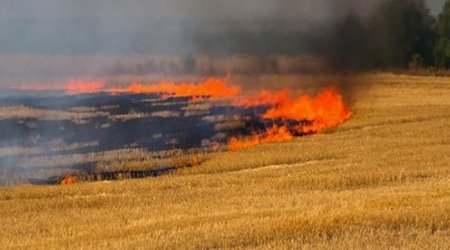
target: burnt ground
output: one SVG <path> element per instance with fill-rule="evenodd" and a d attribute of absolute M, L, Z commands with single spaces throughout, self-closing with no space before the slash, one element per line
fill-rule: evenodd
<path fill-rule="evenodd" d="M 100 93 L 89 95 L 70 95 L 30 94 L 24 95 L 16 94 L 0 98 L 0 107 L 9 107 L 22 106 L 35 109 L 77 113 L 81 113 L 86 109 L 100 114 L 88 118 L 76 119 L 60 119 L 53 117 L 26 117 L 16 118 L 0 117 L 0 149 L 15 148 L 39 148 L 40 150 L 30 154 L 18 153 L 0 154 L 0 182 L 13 178 L 24 177 L 31 179 L 41 176 L 48 176 L 50 172 L 60 175 L 70 170 L 88 169 L 93 167 L 97 162 L 88 160 L 82 163 L 59 163 L 51 157 L 101 152 L 126 148 L 144 149 L 154 152 L 176 149 L 185 150 L 196 148 L 209 148 L 212 142 L 224 145 L 230 136 L 247 135 L 253 132 L 264 130 L 268 125 L 257 118 L 255 114 L 263 112 L 265 108 L 246 109 L 230 106 L 205 99 L 195 101 L 189 98 L 162 98 L 158 95 L 130 95 L 111 95 L 104 93 Z M 217 129 L 217 123 L 225 124 L 231 120 L 242 120 L 241 126 L 234 126 Z M 48 165 L 40 161 L 30 164 L 30 160 L 41 157 L 47 157 L 50 161 Z M 70 145 L 84 145 L 79 147 L 58 147 L 59 144 Z M 140 114 L 133 118 L 132 114 Z"/>

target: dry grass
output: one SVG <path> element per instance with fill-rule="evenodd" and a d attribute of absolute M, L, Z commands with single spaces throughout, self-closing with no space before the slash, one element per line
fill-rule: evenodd
<path fill-rule="evenodd" d="M 201 163 L 206 161 L 210 156 L 208 153 L 202 152 L 200 150 L 188 152 L 180 150 L 170 150 L 168 151 L 162 151 L 158 153 L 149 154 L 148 158 L 133 158 L 118 160 L 113 159 L 100 161 L 95 165 L 95 171 L 99 173 L 104 172 L 124 171 L 139 170 L 148 170 L 160 168 L 173 168 L 178 169 L 194 167 L 198 166 Z"/>
<path fill-rule="evenodd" d="M 211 103 L 205 102 L 192 102 L 194 103 L 190 103 L 185 107 L 184 107 L 180 109 L 184 111 L 184 115 L 185 117 L 196 116 L 204 116 L 208 115 L 213 105 Z"/>
<path fill-rule="evenodd" d="M 237 120 L 230 120 L 220 123 L 216 123 L 214 126 L 214 130 L 217 131 L 223 131 L 236 129 L 245 127 L 245 123 L 243 121 Z"/>
<path fill-rule="evenodd" d="M 122 149 L 117 149 L 99 152 L 94 152 L 74 154 L 49 155 L 37 156 L 33 156 L 33 150 L 22 159 L 18 161 L 18 166 L 24 168 L 43 167 L 41 166 L 52 167 L 59 167 L 90 163 L 95 163 L 99 162 L 103 165 L 108 163 L 110 164 L 114 163 L 122 164 L 128 162 L 134 162 L 141 161 L 144 166 L 147 162 L 152 162 L 151 168 L 163 159 L 170 157 L 174 157 L 176 158 L 180 157 L 182 151 L 177 150 L 157 151 L 151 151 L 139 148 L 126 148 Z M 20 151 L 25 149 L 18 149 L 17 152 L 20 153 Z M 130 165 L 130 169 L 134 169 Z M 38 148 L 34 150 L 40 150 Z M 4 153 L 8 153 L 6 150 Z"/>
<path fill-rule="evenodd" d="M 84 120 L 97 117 L 101 117 L 108 116 L 110 113 L 98 111 L 95 109 L 80 107 L 74 108 L 70 111 L 66 111 L 58 110 L 59 111 L 34 108 L 23 106 L 8 106 L 6 107 L 0 107 L 0 120 L 5 119 L 26 119 L 30 118 L 44 120 L 70 120 L 76 122 L 84 121 Z"/>
<path fill-rule="evenodd" d="M 151 117 L 165 118 L 178 117 L 180 116 L 180 112 L 176 111 L 172 111 L 167 110 L 163 111 L 158 111 L 151 113 Z"/>
<path fill-rule="evenodd" d="M 118 121 L 122 122 L 147 118 L 153 116 L 150 114 L 143 113 L 132 111 L 130 113 L 124 114 L 110 115 L 108 118 L 113 121 Z"/>
<path fill-rule="evenodd" d="M 178 174 L 155 179 L 78 184 L 64 187 L 55 186 L 41 187 L 25 186 L 0 189 L 0 240 L 3 248 L 47 249 L 104 248 L 202 249 L 206 248 L 269 249 L 303 248 L 366 249 L 404 248 L 417 249 L 449 249 L 450 243 L 450 78 L 398 76 L 383 74 L 366 77 L 372 84 L 370 89 L 361 90 L 353 105 L 354 118 L 335 130 L 321 135 L 301 138 L 285 143 L 262 145 L 245 151 L 216 153 L 199 167 L 184 170 Z"/>
<path fill-rule="evenodd" d="M 80 143 L 66 144 L 62 142 L 56 141 L 45 147 L 0 147 L 0 157 L 11 156 L 21 156 L 30 157 L 28 156 L 43 154 L 55 152 L 60 152 L 72 150 L 81 149 L 87 147 L 98 146 L 98 141 L 94 141 L 85 143 Z"/>

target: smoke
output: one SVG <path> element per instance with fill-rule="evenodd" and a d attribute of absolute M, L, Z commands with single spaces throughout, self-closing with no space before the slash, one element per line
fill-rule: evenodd
<path fill-rule="evenodd" d="M 325 49 L 336 51 L 342 49 L 334 47 L 332 43 L 323 44 L 324 40 L 329 40 L 327 30 L 334 29 L 333 25 L 349 13 L 355 13 L 364 20 L 382 0 L 248 0 L 244 1 L 234 0 L 225 1 L 213 0 L 132 0 L 128 1 L 114 0 L 81 1 L 61 0 L 4 0 L 0 12 L 0 35 L 2 39 L 0 46 L 0 86 L 17 82 L 51 78 L 55 79 L 71 77 L 97 77 L 114 73 L 114 69 L 119 69 L 128 74 L 137 74 L 155 71 L 172 74 L 178 70 L 179 60 L 186 61 L 199 55 L 218 57 L 249 54 L 266 58 L 273 55 L 329 54 Z M 149 63 L 141 58 L 145 55 L 159 55 L 177 57 L 182 59 L 165 59 L 162 66 L 154 67 L 154 60 Z M 436 14 L 445 0 L 428 0 L 432 13 Z M 330 60 L 344 61 L 344 56 L 337 55 Z M 316 44 L 322 44 L 319 49 Z"/>
<path fill-rule="evenodd" d="M 5 0 L 0 11 L 0 86 L 16 86 L 23 83 L 48 82 L 55 85 L 66 82 L 72 78 L 103 79 L 109 84 L 122 84 L 120 76 L 144 77 L 165 78 L 190 75 L 201 76 L 236 74 L 261 74 L 265 73 L 280 74 L 303 73 L 321 74 L 374 68 L 381 64 L 407 65 L 412 54 L 406 50 L 397 62 L 388 57 L 402 49 L 386 49 L 382 51 L 386 58 L 379 58 L 374 38 L 384 33 L 386 23 L 381 22 L 381 29 L 368 28 L 375 11 L 384 0 L 231 0 L 227 1 L 211 0 L 132 0 L 128 1 L 114 0 L 81 1 L 59 0 Z M 354 83 L 344 77 L 336 81 L 347 96 L 352 96 Z M 445 0 L 426 0 L 433 14 L 437 14 Z M 316 89 L 323 88 L 322 83 Z M 390 40 L 400 40 L 394 37 Z"/>
<path fill-rule="evenodd" d="M 152 75 L 152 80 L 175 77 L 238 74 L 261 74 L 266 73 L 279 74 L 306 73 L 319 74 L 347 70 L 357 70 L 371 68 L 378 62 L 372 59 L 375 52 L 370 34 L 374 30 L 367 30 L 367 24 L 372 17 L 373 13 L 384 0 L 231 0 L 227 1 L 213 0 L 132 0 L 128 1 L 114 0 L 81 1 L 61 0 L 4 0 L 0 12 L 0 87 L 47 82 L 51 85 L 62 84 L 73 78 L 104 79 L 109 84 L 130 83 L 119 76 L 125 76 L 137 78 Z M 344 94 L 352 97 L 354 83 L 346 78 L 335 79 Z M 445 0 L 427 0 L 433 14 L 437 14 Z M 317 84 L 316 90 L 322 88 L 324 84 Z"/>

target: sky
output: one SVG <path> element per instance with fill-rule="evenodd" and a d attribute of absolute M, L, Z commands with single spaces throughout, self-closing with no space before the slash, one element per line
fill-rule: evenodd
<path fill-rule="evenodd" d="M 243 29 L 245 33 L 256 28 L 268 29 L 266 21 L 278 32 L 289 25 L 298 30 L 314 29 L 315 24 L 335 18 L 351 9 L 358 13 L 367 13 L 377 3 L 384 0 L 0 0 L 0 86 L 2 77 L 21 77 L 25 75 L 52 75 L 67 71 L 74 72 L 87 72 L 93 67 L 73 59 L 75 55 L 84 54 L 119 55 L 131 53 L 168 54 L 166 53 L 195 54 L 199 46 L 221 44 L 218 48 L 219 52 L 233 51 L 233 40 L 226 40 L 229 29 Z M 216 39 L 199 42 L 191 32 L 202 31 L 222 32 L 225 37 L 212 37 Z M 433 14 L 437 14 L 446 0 L 426 0 Z M 54 62 L 42 59 L 32 59 L 11 56 L 9 55 L 20 54 L 42 56 L 55 56 Z M 269 40 L 268 43 L 279 45 L 281 41 Z M 99 61 L 91 60 L 94 65 L 102 65 Z M 272 20 L 288 21 L 279 23 Z M 58 58 L 65 55 L 66 60 Z M 237 22 L 223 22 L 224 20 Z M 243 37 L 244 41 L 249 37 Z"/>
<path fill-rule="evenodd" d="M 361 12 L 372 4 L 380 0 L 254 0 L 140 0 L 26 0 L 2 0 L 0 11 L 0 18 L 21 18 L 44 19 L 77 18 L 96 18 L 100 19 L 117 18 L 143 18 L 168 19 L 189 18 L 212 19 L 240 19 L 297 18 L 319 20 L 327 17 L 341 7 L 349 5 Z M 445 0 L 425 0 L 432 11 L 435 15 L 444 4 Z"/>
<path fill-rule="evenodd" d="M 184 51 L 193 50 L 185 40 L 200 34 L 235 32 L 252 32 L 260 30 L 285 31 L 290 32 L 295 31 L 302 32 L 315 29 L 341 16 L 351 10 L 362 15 L 369 13 L 374 6 L 384 0 L 1 0 L 0 17 L 0 53 L 46 53 L 65 52 L 69 53 L 118 52 L 129 51 L 132 47 L 135 52 L 148 51 L 165 51 L 184 46 Z M 446 0 L 425 0 L 433 13 L 437 14 Z M 180 41 L 182 46 L 173 42 Z"/>

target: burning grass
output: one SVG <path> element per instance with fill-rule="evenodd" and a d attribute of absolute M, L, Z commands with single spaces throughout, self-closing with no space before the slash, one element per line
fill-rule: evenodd
<path fill-rule="evenodd" d="M 70 185 L 74 184 L 78 181 L 76 176 L 70 175 L 65 177 L 60 181 L 60 185 Z"/>
<path fill-rule="evenodd" d="M 352 105 L 353 118 L 335 129 L 314 136 L 297 138 L 279 143 L 265 144 L 234 152 L 219 152 L 208 156 L 198 167 L 185 169 L 173 175 L 152 179 L 109 182 L 81 183 L 77 185 L 36 187 L 24 186 L 0 189 L 0 240 L 4 248 L 143 248 L 167 249 L 186 248 L 192 249 L 219 248 L 328 248 L 333 249 L 396 248 L 447 249 L 450 232 L 450 172 L 449 163 L 450 83 L 448 78 L 399 76 L 384 74 L 371 76 L 372 87 Z"/>
<path fill-rule="evenodd" d="M 277 142 L 287 141 L 292 139 L 293 137 L 292 135 L 286 126 L 278 126 L 274 125 L 274 126 L 265 131 L 261 134 L 255 134 L 249 137 L 245 138 L 239 138 L 233 137 L 229 139 L 228 144 L 228 149 L 234 151 L 240 150 L 258 145 L 259 144 Z"/>
<path fill-rule="evenodd" d="M 232 86 L 228 85 L 226 80 L 218 78 L 208 78 L 197 84 L 191 83 L 177 83 L 169 81 L 162 81 L 156 84 L 144 84 L 137 82 L 133 82 L 129 87 L 107 89 L 106 91 L 115 94 L 123 93 L 144 94 L 165 93 L 177 97 L 200 97 L 223 98 L 229 98 L 234 97 L 239 94 L 241 90 L 238 86 Z"/>
<path fill-rule="evenodd" d="M 348 109 L 340 93 L 336 90 L 331 88 L 323 90 L 314 97 L 304 94 L 297 97 L 291 97 L 290 91 L 286 90 L 274 93 L 264 90 L 256 97 L 246 98 L 237 102 L 237 105 L 248 107 L 265 105 L 271 107 L 261 117 L 266 120 L 275 120 L 280 119 L 285 125 L 274 125 L 261 133 L 254 133 L 251 137 L 240 139 L 235 137 L 229 138 L 229 150 L 239 150 L 263 143 L 278 142 L 292 139 L 295 135 L 316 134 L 330 128 L 334 128 L 350 118 L 352 114 Z"/>
<path fill-rule="evenodd" d="M 151 84 L 145 84 L 138 82 L 132 82 L 128 87 L 108 87 L 104 82 L 71 80 L 65 85 L 66 94 L 72 94 L 104 92 L 112 95 L 127 94 L 125 95 L 150 94 L 160 95 L 160 99 L 164 100 L 170 97 L 175 98 L 188 98 L 188 103 L 178 111 L 170 110 L 161 110 L 149 113 L 137 112 L 132 109 L 127 113 L 109 115 L 110 120 L 123 122 L 152 117 L 166 118 L 179 117 L 180 111 L 184 112 L 183 117 L 204 117 L 210 115 L 211 108 L 218 102 L 219 106 L 230 108 L 230 105 L 247 109 L 252 108 L 259 109 L 266 108 L 263 114 L 255 114 L 240 118 L 256 120 L 261 119 L 259 126 L 265 125 L 265 130 L 250 131 L 251 135 L 244 135 L 240 137 L 233 136 L 229 138 L 229 149 L 238 150 L 262 143 L 277 142 L 291 139 L 295 136 L 320 133 L 324 130 L 338 126 L 351 117 L 351 113 L 344 102 L 342 95 L 337 89 L 331 88 L 324 89 L 315 96 L 303 93 L 297 97 L 293 96 L 290 89 L 273 92 L 269 90 L 262 90 L 258 96 L 253 97 L 241 92 L 241 87 L 230 83 L 228 78 L 214 78 L 210 77 L 196 83 L 176 82 L 165 80 Z M 78 111 L 82 114 L 89 112 L 95 113 L 95 108 L 77 107 L 71 111 Z M 172 138 L 173 143 L 168 143 L 175 145 L 179 143 L 179 138 Z M 78 124 L 87 124 L 87 120 L 78 120 Z M 275 121 L 272 126 L 267 126 L 270 120 Z M 108 124 L 100 126 L 104 128 L 109 128 Z M 16 114 L 11 119 L 21 117 Z M 8 108 L 4 108 L 8 115 Z M 40 116 L 41 114 L 35 111 Z"/>

